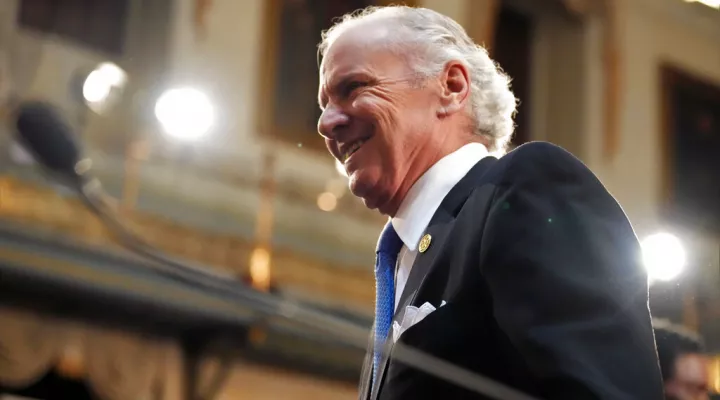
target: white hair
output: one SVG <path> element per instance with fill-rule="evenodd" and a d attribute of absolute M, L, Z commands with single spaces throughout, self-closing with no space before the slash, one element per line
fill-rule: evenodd
<path fill-rule="evenodd" d="M 322 34 L 322 40 L 319 46 L 320 56 L 324 57 L 331 44 L 346 30 L 363 22 L 374 20 L 388 20 L 389 25 L 406 33 L 389 35 L 393 42 L 387 43 L 395 49 L 407 51 L 408 46 L 416 46 L 423 50 L 420 56 L 413 56 L 412 68 L 422 77 L 427 78 L 439 75 L 449 61 L 459 61 L 468 68 L 471 83 L 469 113 L 473 123 L 474 133 L 484 138 L 490 152 L 501 153 L 505 151 L 514 130 L 513 118 L 516 110 L 517 101 L 510 88 L 510 79 L 489 56 L 487 50 L 473 42 L 461 25 L 452 19 L 430 9 L 401 6 L 389 6 L 385 7 L 370 7 L 345 15 L 333 26 Z"/>

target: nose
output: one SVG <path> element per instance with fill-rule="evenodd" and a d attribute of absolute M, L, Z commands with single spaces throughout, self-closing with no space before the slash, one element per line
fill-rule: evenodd
<path fill-rule="evenodd" d="M 347 126 L 349 122 L 349 116 L 336 106 L 328 106 L 322 113 L 318 122 L 318 130 L 321 135 L 329 139 L 336 139 L 339 130 Z"/>

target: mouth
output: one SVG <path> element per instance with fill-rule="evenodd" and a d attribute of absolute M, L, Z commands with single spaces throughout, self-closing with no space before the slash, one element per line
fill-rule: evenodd
<path fill-rule="evenodd" d="M 347 145 L 341 146 L 340 150 L 341 160 L 344 163 L 366 143 L 370 138 L 362 138 L 364 139 L 359 139 Z"/>

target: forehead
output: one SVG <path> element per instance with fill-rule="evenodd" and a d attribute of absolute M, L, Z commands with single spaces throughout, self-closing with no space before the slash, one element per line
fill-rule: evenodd
<path fill-rule="evenodd" d="M 321 85 L 326 84 L 330 81 L 355 72 L 377 75 L 378 74 L 391 75 L 395 73 L 402 72 L 400 67 L 404 67 L 403 58 L 396 53 L 389 51 L 391 47 L 387 46 L 391 33 L 388 25 L 389 21 L 377 20 L 379 21 L 362 21 L 343 30 L 330 45 L 320 67 Z"/>

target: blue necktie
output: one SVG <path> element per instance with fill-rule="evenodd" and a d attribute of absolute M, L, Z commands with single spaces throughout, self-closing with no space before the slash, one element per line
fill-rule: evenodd
<path fill-rule="evenodd" d="M 376 295 L 374 345 L 373 364 L 373 385 L 377 384 L 377 371 L 381 358 L 381 353 L 388 334 L 390 329 L 394 312 L 395 291 L 394 284 L 394 275 L 398 254 L 403 244 L 391 223 L 392 222 L 388 222 L 382 232 L 379 239 L 376 252 L 376 263 L 375 267 L 376 287 Z"/>

